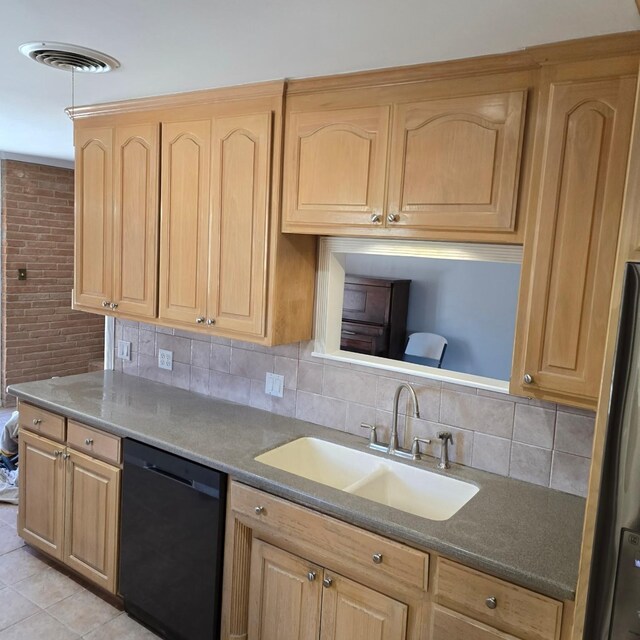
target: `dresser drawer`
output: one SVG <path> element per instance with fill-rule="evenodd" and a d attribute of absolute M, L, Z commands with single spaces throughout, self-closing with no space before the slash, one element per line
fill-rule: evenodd
<path fill-rule="evenodd" d="M 63 442 L 65 438 L 65 418 L 61 416 L 24 402 L 20 402 L 19 409 L 19 421 L 20 427 L 55 440 Z"/>
<path fill-rule="evenodd" d="M 99 430 L 94 429 L 85 425 L 69 420 L 67 434 L 67 442 L 69 446 L 77 450 L 119 465 L 121 459 L 121 440 L 117 437 Z"/>
<path fill-rule="evenodd" d="M 431 620 L 432 628 L 430 640 L 519 640 L 513 636 L 502 632 L 476 621 L 472 620 L 452 611 L 441 608 L 436 605 L 433 609 Z"/>
<path fill-rule="evenodd" d="M 231 486 L 231 509 L 251 521 L 251 526 L 258 530 L 263 527 L 277 533 L 278 537 L 288 538 L 300 544 L 305 544 L 319 554 L 325 566 L 342 571 L 349 567 L 360 573 L 413 587 L 422 590 L 427 590 L 429 555 L 422 552 L 352 526 L 306 508 L 298 506 L 255 489 L 233 482 Z"/>
<path fill-rule="evenodd" d="M 562 614 L 562 603 L 541 595 L 443 559 L 439 559 L 436 574 L 435 601 L 440 604 L 497 629 L 514 635 L 523 640 L 556 640 L 559 636 Z"/>

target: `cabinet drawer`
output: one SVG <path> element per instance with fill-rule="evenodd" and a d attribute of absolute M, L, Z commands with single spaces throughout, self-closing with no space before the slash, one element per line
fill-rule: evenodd
<path fill-rule="evenodd" d="M 65 437 L 65 418 L 61 416 L 29 404 L 21 402 L 19 406 L 19 421 L 20 427 L 37 433 L 59 441 L 64 441 Z"/>
<path fill-rule="evenodd" d="M 514 636 L 506 634 L 483 624 L 451 611 L 434 606 L 432 617 L 432 625 L 431 640 L 518 640 Z"/>
<path fill-rule="evenodd" d="M 117 437 L 99 430 L 94 429 L 76 422 L 69 420 L 68 424 L 67 439 L 69 446 L 75 449 L 117 464 L 121 462 L 121 440 Z"/>
<path fill-rule="evenodd" d="M 298 544 L 304 544 L 312 548 L 326 565 L 337 567 L 343 572 L 350 567 L 361 574 L 374 575 L 422 590 L 427 590 L 429 555 L 371 533 L 362 530 L 306 508 L 298 506 L 255 489 L 233 482 L 231 486 L 231 509 L 251 520 L 251 526 L 259 531 L 261 527 L 277 532 L 278 536 L 288 538 Z"/>
<path fill-rule="evenodd" d="M 559 635 L 562 613 L 562 603 L 541 595 L 443 559 L 439 559 L 437 569 L 435 599 L 437 603 L 464 614 L 505 632 L 513 634 L 524 640 L 556 640 Z M 488 601 L 495 598 L 495 608 L 489 608 Z"/>

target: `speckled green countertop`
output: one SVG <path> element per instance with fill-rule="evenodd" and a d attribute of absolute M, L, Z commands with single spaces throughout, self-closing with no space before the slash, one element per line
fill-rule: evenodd
<path fill-rule="evenodd" d="M 22 399 L 120 436 L 133 438 L 225 472 L 245 483 L 418 548 L 436 551 L 470 566 L 556 598 L 574 599 L 585 501 L 572 495 L 456 465 L 447 474 L 470 481 L 480 487 L 478 494 L 448 521 L 430 521 L 302 478 L 255 461 L 257 455 L 301 436 L 314 436 L 362 450 L 366 450 L 366 440 L 340 431 L 211 398 L 140 378 L 115 372 L 98 372 L 62 378 L 12 385 L 8 392 Z M 436 471 L 434 459 L 417 463 Z"/>

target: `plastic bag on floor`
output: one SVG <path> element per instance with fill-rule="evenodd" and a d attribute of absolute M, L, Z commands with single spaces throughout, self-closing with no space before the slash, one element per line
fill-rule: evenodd
<path fill-rule="evenodd" d="M 5 502 L 13 504 L 18 504 L 18 470 L 12 471 L 2 468 L 0 468 L 0 502 Z"/>

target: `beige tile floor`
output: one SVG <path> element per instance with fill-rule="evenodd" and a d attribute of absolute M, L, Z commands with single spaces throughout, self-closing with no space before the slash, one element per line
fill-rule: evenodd
<path fill-rule="evenodd" d="M 0 640 L 72 640 L 82 638 L 89 640 L 154 640 L 157 636 L 87 589 L 79 582 L 55 568 L 42 556 L 23 543 L 16 533 L 17 506 L 0 503 Z"/>

